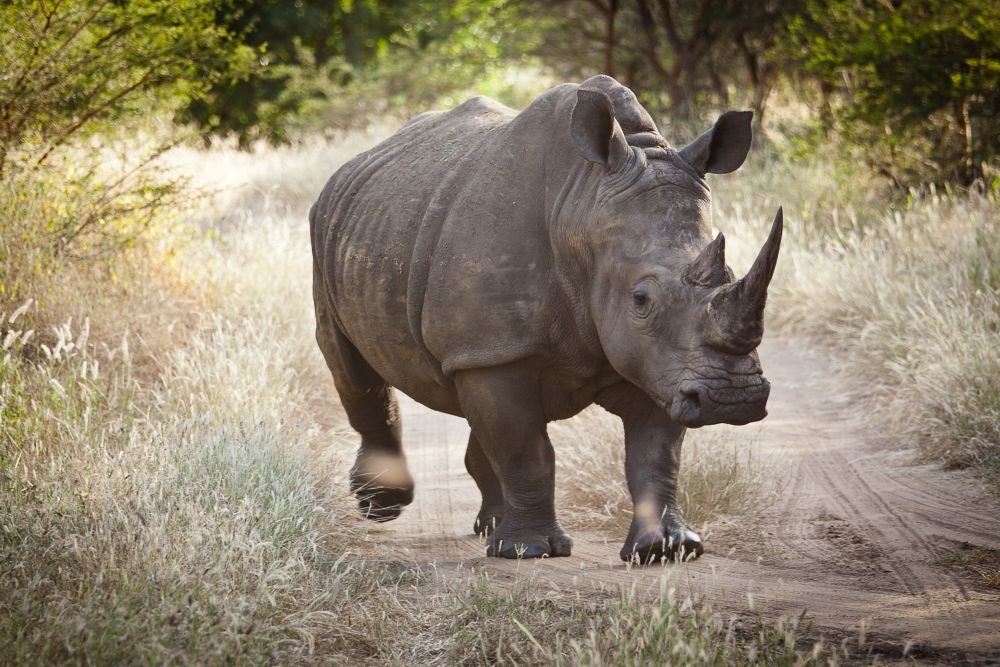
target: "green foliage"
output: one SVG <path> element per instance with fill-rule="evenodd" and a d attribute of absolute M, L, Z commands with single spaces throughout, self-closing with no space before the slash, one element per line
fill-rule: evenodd
<path fill-rule="evenodd" d="M 480 2 L 466 0 L 452 3 L 424 3 L 413 22 L 391 40 L 392 53 L 383 61 L 379 75 L 396 97 L 397 107 L 405 103 L 424 109 L 451 93 L 471 88 L 507 69 L 512 61 L 527 62 L 521 57 L 536 48 L 543 39 L 546 31 L 555 27 L 552 22 L 526 20 L 521 3 L 504 0 L 488 0 Z M 415 70 L 425 74 L 418 79 L 413 76 Z"/>
<path fill-rule="evenodd" d="M 350 80 L 355 69 L 370 65 L 386 49 L 388 37 L 402 28 L 402 20 L 395 4 L 367 0 L 225 0 L 214 14 L 217 30 L 236 35 L 256 55 L 252 70 L 233 69 L 229 76 L 214 81 L 205 95 L 192 100 L 179 115 L 180 120 L 193 121 L 205 130 L 223 134 L 235 132 L 244 144 L 258 135 L 281 141 L 288 138 L 287 127 L 314 100 L 327 94 L 325 83 L 340 85 Z"/>
<path fill-rule="evenodd" d="M 990 0 L 923 0 L 889 3 L 872 0 L 840 0 L 836 2 L 812 2 L 806 15 L 793 22 L 790 31 L 806 72 L 831 85 L 844 83 L 846 95 L 840 116 L 857 143 L 876 143 L 884 148 L 880 166 L 900 181 L 906 180 L 905 171 L 960 180 L 967 183 L 982 175 L 980 165 L 1000 155 L 1000 132 L 996 123 L 1000 110 L 1000 5 Z"/>
<path fill-rule="evenodd" d="M 0 185 L 0 250 L 0 295 L 19 298 L 32 294 L 30 286 L 54 271 L 67 254 L 92 260 L 110 257 L 131 246 L 160 210 L 178 204 L 178 185 L 150 167 L 175 139 L 138 148 L 135 142 L 117 155 L 105 140 L 82 147 L 80 139 L 105 131 L 109 133 L 198 95 L 223 74 L 245 70 L 252 52 L 214 23 L 214 0 L 180 0 L 168 3 L 151 0 L 115 2 L 108 0 L 38 0 L 0 4 Z"/>
<path fill-rule="evenodd" d="M 523 106 L 553 83 L 538 59 L 529 55 L 558 24 L 544 16 L 528 17 L 522 3 L 509 0 L 467 1 L 450 3 L 414 3 L 411 18 L 389 41 L 386 52 L 371 69 L 363 72 L 338 94 L 331 94 L 325 117 L 333 124 L 342 126 L 386 112 L 409 116 L 432 108 L 451 107 L 474 95 L 487 94 L 516 107 Z"/>
<path fill-rule="evenodd" d="M 245 71 L 251 50 L 233 41 L 229 32 L 214 24 L 213 0 L 177 0 L 169 3 L 156 0 L 130 0 L 126 2 L 75 0 L 33 0 L 0 5 L 0 72 L 5 73 L 0 79 L 0 175 L 14 152 L 22 160 L 38 165 L 76 134 L 120 122 L 123 117 L 146 114 L 158 107 L 197 96 L 221 74 Z"/>
<path fill-rule="evenodd" d="M 463 1 L 443 3 L 420 0 L 396 0 L 392 2 L 312 0 L 230 0 L 215 16 L 219 26 L 237 35 L 258 54 L 254 71 L 215 82 L 204 97 L 193 100 L 178 117 L 215 134 L 235 133 L 243 146 L 259 136 L 278 142 L 289 140 L 298 127 L 319 124 L 347 126 L 371 122 L 372 116 L 392 109 L 411 114 L 425 109 L 451 93 L 473 89 L 483 80 L 497 80 L 512 60 L 519 60 L 537 44 L 545 24 L 528 21 L 522 15 L 522 2 L 515 0 Z"/>

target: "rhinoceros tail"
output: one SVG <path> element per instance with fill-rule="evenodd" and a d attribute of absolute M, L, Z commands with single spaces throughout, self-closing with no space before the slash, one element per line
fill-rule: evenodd
<path fill-rule="evenodd" d="M 308 215 L 311 245 L 314 264 L 317 268 L 322 266 L 323 262 L 323 251 L 325 244 L 324 242 L 326 225 L 322 224 L 321 217 L 319 214 L 320 201 L 318 199 L 311 207 Z"/>

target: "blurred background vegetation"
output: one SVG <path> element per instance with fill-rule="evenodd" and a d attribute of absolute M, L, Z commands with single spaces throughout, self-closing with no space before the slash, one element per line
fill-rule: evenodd
<path fill-rule="evenodd" d="M 318 129 L 328 132 L 372 123 L 387 113 L 407 116 L 432 107 L 449 107 L 468 94 L 482 92 L 519 107 L 550 83 L 608 73 L 635 90 L 643 103 L 669 126 L 706 118 L 723 107 L 754 108 L 758 128 L 767 132 L 780 121 L 767 112 L 773 99 L 797 101 L 810 111 L 794 130 L 799 151 L 829 140 L 863 148 L 863 159 L 899 187 L 929 181 L 971 185 L 1000 150 L 1000 6 L 992 0 L 835 0 L 827 3 L 810 0 L 452 0 L 182 0 L 166 3 L 149 0 L 26 0 L 4 4 L 0 88 L 0 174 L 16 154 L 23 165 L 42 162 L 71 137 L 165 112 L 203 137 L 235 135 L 244 147 L 257 139 L 284 143 Z"/>
<path fill-rule="evenodd" d="M 87 269 L 135 243 L 159 212 L 179 211 L 192 190 L 165 171 L 159 158 L 173 146 L 193 140 L 208 145 L 228 137 L 246 150 L 258 143 L 295 143 L 403 119 L 430 108 L 447 108 L 474 94 L 487 94 L 517 108 L 554 83 L 608 72 L 633 89 L 675 145 L 689 141 L 726 107 L 753 108 L 759 147 L 786 161 L 826 161 L 839 185 L 834 195 L 850 202 L 859 198 L 851 178 L 859 166 L 895 200 L 930 184 L 994 190 L 1000 185 L 995 167 L 1000 149 L 1000 8 L 994 0 L 783 0 L 312 0 L 17 0 L 0 5 L 0 212 L 5 221 L 0 244 L 0 293 L 30 293 L 50 254 L 88 259 Z"/>

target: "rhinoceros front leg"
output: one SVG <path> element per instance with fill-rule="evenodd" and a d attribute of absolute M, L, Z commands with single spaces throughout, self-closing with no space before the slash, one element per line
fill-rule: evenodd
<path fill-rule="evenodd" d="M 616 390 L 614 395 L 601 402 L 607 409 L 621 417 L 624 426 L 626 453 L 626 477 L 634 508 L 633 520 L 620 555 L 623 561 L 655 562 L 663 558 L 676 558 L 687 559 L 700 556 L 704 549 L 700 536 L 688 527 L 677 508 L 677 486 L 682 444 L 686 429 L 675 422 L 645 394 L 639 390 L 631 388 Z"/>
<path fill-rule="evenodd" d="M 463 411 L 470 424 L 474 437 L 499 480 L 503 501 L 502 521 L 487 537 L 487 555 L 507 558 L 557 556 L 569 556 L 573 542 L 558 524 L 554 507 L 554 452 L 548 437 L 537 375 L 531 371 L 509 366 L 501 368 L 468 370 L 457 373 L 455 379 Z"/>
<path fill-rule="evenodd" d="M 481 508 L 475 520 L 474 531 L 477 535 L 486 536 L 491 532 L 495 531 L 503 517 L 504 505 L 504 499 L 501 483 L 475 435 L 470 434 L 465 460 L 466 468 L 475 481 L 482 495 L 482 501 Z"/>

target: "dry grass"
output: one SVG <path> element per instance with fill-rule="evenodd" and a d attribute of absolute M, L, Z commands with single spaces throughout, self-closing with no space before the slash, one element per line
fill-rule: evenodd
<path fill-rule="evenodd" d="M 965 571 L 973 582 L 989 588 L 1000 589 L 1000 551 L 976 546 L 968 543 L 963 543 L 958 545 L 957 549 L 948 552 L 933 560 L 935 564 L 959 568 Z"/>
<path fill-rule="evenodd" d="M 177 148 L 165 156 L 166 164 L 189 175 L 192 181 L 210 195 L 210 205 L 202 211 L 202 225 L 217 229 L 251 217 L 260 221 L 280 218 L 299 228 L 309 209 L 328 178 L 343 162 L 368 149 L 394 132 L 400 124 L 373 125 L 368 130 L 325 137 L 312 137 L 298 145 L 273 147 L 259 142 L 246 151 L 239 150 L 234 141 L 219 141 L 209 150 L 192 147 Z"/>
<path fill-rule="evenodd" d="M 58 310 L 39 310 L 36 303 L 2 313 L 0 501 L 0 661 L 9 664 L 76 662 L 108 663 L 259 663 L 362 658 L 379 652 L 374 626 L 393 609 L 392 590 L 348 555 L 358 535 L 353 501 L 347 498 L 342 457 L 350 447 L 330 440 L 331 434 L 309 415 L 308 372 L 318 359 L 312 339 L 308 237 L 302 220 L 273 217 L 253 201 L 224 235 L 176 246 L 150 244 L 143 294 L 160 293 L 152 308 L 176 295 L 188 307 L 147 338 L 124 331 L 98 337 L 79 318 L 49 331 L 41 330 Z M 46 285 L 58 290 L 60 280 L 73 281 L 80 304 L 102 287 L 55 271 Z M 113 304 L 125 312 L 99 315 L 104 322 L 127 321 L 138 302 L 125 298 Z M 358 604 L 378 596 L 378 605 Z"/>
<path fill-rule="evenodd" d="M 714 612 L 705 600 L 681 594 L 664 576 L 657 587 L 645 591 L 634 585 L 614 592 L 581 597 L 554 591 L 543 592 L 529 576 L 508 584 L 481 576 L 454 586 L 450 599 L 450 626 L 451 644 L 446 655 L 448 663 L 466 665 L 490 664 L 505 665 L 531 664 L 548 665 L 720 665 L 745 664 L 794 665 L 836 664 L 838 653 L 808 638 L 811 630 L 799 619 L 781 619 L 775 624 L 756 618 Z"/>
<path fill-rule="evenodd" d="M 113 662 L 263 662 L 308 659 L 319 643 L 364 644 L 367 638 L 336 613 L 355 597 L 374 593 L 346 557 L 352 543 L 353 505 L 344 499 L 336 448 L 318 448 L 322 434 L 315 424 L 290 418 L 305 398 L 287 361 L 304 357 L 301 312 L 291 320 L 282 314 L 297 297 L 273 286 L 250 300 L 215 301 L 216 311 L 192 318 L 193 329 L 177 347 L 150 351 L 160 368 L 155 383 L 142 383 L 133 374 L 129 336 L 113 347 L 86 340 L 86 328 L 59 327 L 49 344 L 32 348 L 32 338 L 8 319 L 8 344 L 0 369 L 5 444 L 3 510 L 0 648 L 8 664 L 72 661 Z"/>

